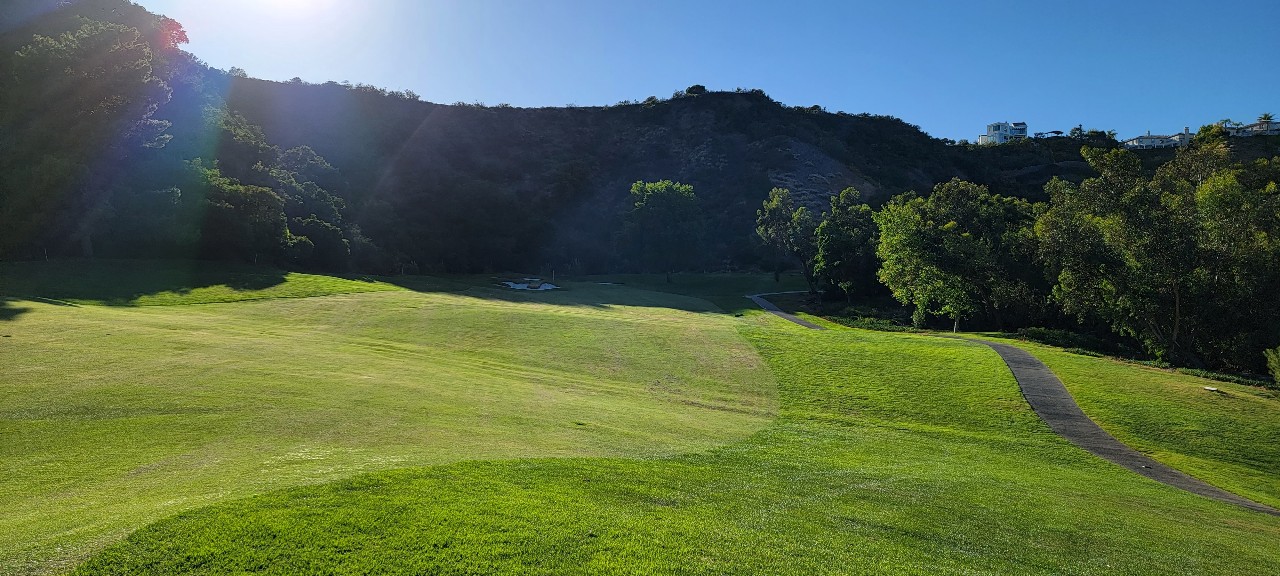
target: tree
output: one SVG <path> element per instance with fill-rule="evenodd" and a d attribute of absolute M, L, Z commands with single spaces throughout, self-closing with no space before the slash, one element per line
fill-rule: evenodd
<path fill-rule="evenodd" d="M 1259 123 L 1264 125 L 1264 130 L 1269 129 L 1270 123 L 1274 121 L 1274 118 L 1272 114 L 1268 112 L 1260 115 L 1257 120 Z"/>
<path fill-rule="evenodd" d="M 757 213 L 757 234 L 768 245 L 774 248 L 779 255 L 787 255 L 795 259 L 796 263 L 800 266 L 811 292 L 816 292 L 816 287 L 813 271 L 813 260 L 817 251 L 813 236 L 818 223 L 805 206 L 796 207 L 788 190 L 783 188 L 773 188 Z M 778 270 L 774 272 L 777 280 Z"/>
<path fill-rule="evenodd" d="M 61 176 L 50 179 L 21 177 L 0 189 L 0 203 L 40 207 L 20 220 L 22 229 L 0 241 L 0 254 L 15 244 L 53 242 L 68 247 L 78 245 L 83 255 L 93 255 L 92 239 L 102 218 L 109 212 L 112 188 L 123 175 L 126 162 L 141 149 L 163 146 L 168 138 L 164 133 L 170 123 L 151 118 L 157 107 L 170 99 L 170 88 L 153 73 L 154 52 L 137 28 L 106 22 L 80 20 L 77 28 L 54 37 L 37 35 L 7 62 L 11 76 L 0 91 L 0 133 L 18 145 L 6 150 L 0 162 L 0 173 L 14 174 L 27 171 L 18 167 L 62 165 Z M 9 212 L 14 207 L 0 207 L 0 212 Z"/>
<path fill-rule="evenodd" d="M 928 314 L 944 315 L 952 319 L 956 330 L 961 319 L 981 314 L 1001 328 L 1008 321 L 1024 322 L 1043 313 L 1043 297 L 1035 279 L 1034 240 L 1031 231 L 1035 208 L 1024 200 L 991 195 L 984 186 L 954 179 L 936 186 L 932 194 L 925 198 L 909 193 L 894 198 L 873 216 L 880 234 L 876 252 L 882 262 L 878 276 L 900 302 L 916 306 L 914 318 L 917 325 L 923 325 Z"/>
<path fill-rule="evenodd" d="M 671 280 L 672 272 L 685 269 L 698 253 L 699 235 L 699 207 L 693 186 L 667 180 L 655 182 L 636 181 L 631 187 L 632 208 L 627 214 L 625 231 L 646 270 L 659 270 L 664 271 L 668 284 Z"/>
<path fill-rule="evenodd" d="M 1280 201 L 1271 191 L 1241 185 L 1245 174 L 1230 167 L 1228 151 L 1219 139 L 1197 140 L 1149 178 L 1143 175 L 1138 158 L 1129 151 L 1084 149 L 1084 155 L 1099 176 L 1074 185 L 1058 180 L 1050 183 L 1051 207 L 1035 224 L 1042 255 L 1055 282 L 1054 297 L 1067 312 L 1081 319 L 1096 318 L 1108 323 L 1115 332 L 1138 340 L 1152 354 L 1166 361 L 1244 369 L 1257 364 L 1257 350 L 1273 342 L 1276 312 L 1265 304 L 1276 301 L 1277 266 Z"/>
<path fill-rule="evenodd" d="M 814 260 L 814 274 L 840 289 L 850 302 L 854 296 L 864 293 L 875 280 L 876 261 L 875 250 L 878 235 L 871 208 L 862 202 L 858 191 L 850 186 L 831 198 L 831 208 L 815 232 L 816 254 Z"/>
<path fill-rule="evenodd" d="M 1264 354 L 1267 364 L 1270 373 L 1277 384 L 1280 384 L 1280 347 L 1276 347 L 1278 348 L 1265 350 Z"/>
<path fill-rule="evenodd" d="M 265 259 L 269 261 L 280 255 L 288 243 L 288 232 L 284 211 L 284 200 L 269 188 L 245 184 L 225 176 L 215 167 L 209 167 L 198 160 L 190 162 L 191 174 L 182 191 L 195 205 L 191 210 L 199 219 L 200 250 L 205 257 L 238 259 L 258 263 Z"/>

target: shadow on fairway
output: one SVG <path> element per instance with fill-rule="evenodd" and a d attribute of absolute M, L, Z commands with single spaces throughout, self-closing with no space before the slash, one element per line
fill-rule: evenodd
<path fill-rule="evenodd" d="M 554 283 L 561 289 L 542 291 L 514 290 L 501 285 L 501 281 L 523 277 L 518 274 L 444 277 L 412 276 L 378 277 L 374 279 L 419 292 L 448 292 L 481 299 L 523 303 L 538 303 L 563 306 L 603 308 L 621 306 L 666 308 L 698 313 L 715 313 L 738 314 L 758 308 L 746 295 L 763 292 L 801 290 L 805 288 L 804 280 L 798 276 L 785 275 L 777 282 L 771 274 L 748 274 L 709 273 L 705 274 L 675 274 L 669 283 L 662 274 L 637 274 L 559 277 Z"/>
<path fill-rule="evenodd" d="M 196 261 L 83 260 L 62 260 L 47 262 L 13 262 L 0 264 L 0 298 L 31 300 L 50 304 L 73 305 L 69 302 L 88 302 L 112 306 L 132 306 L 139 297 L 167 292 L 183 294 L 202 287 L 225 286 L 237 291 L 260 290 L 283 283 L 287 272 L 275 268 Z"/>
<path fill-rule="evenodd" d="M 553 282 L 562 288 L 544 291 L 515 290 L 501 285 L 502 281 L 524 278 L 525 274 L 500 274 L 428 276 L 380 276 L 310 273 L 349 281 L 330 292 L 323 285 L 292 294 L 296 297 L 352 292 L 350 282 L 384 283 L 419 293 L 446 293 L 485 300 L 576 307 L 604 308 L 622 306 L 676 309 L 694 313 L 737 314 L 757 308 L 745 294 L 804 289 L 801 277 L 786 275 L 776 282 L 771 274 L 675 274 L 669 283 L 662 274 L 559 277 Z M 195 260 L 86 260 L 79 259 L 42 262 L 0 262 L 0 300 L 22 300 L 61 305 L 92 304 L 114 306 L 135 306 L 146 297 L 164 294 L 186 295 L 200 288 L 224 287 L 234 292 L 263 291 L 286 283 L 288 271 L 264 266 Z M 27 310 L 6 306 L 0 309 L 0 319 L 10 319 Z M 258 299 L 248 293 L 245 299 Z"/>
<path fill-rule="evenodd" d="M 15 307 L 9 300 L 0 300 L 0 321 L 11 321 L 17 318 L 17 317 L 30 311 L 30 308 L 23 308 Z"/>

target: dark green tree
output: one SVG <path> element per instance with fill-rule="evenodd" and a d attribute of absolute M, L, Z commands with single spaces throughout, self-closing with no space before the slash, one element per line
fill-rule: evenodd
<path fill-rule="evenodd" d="M 1083 319 L 1093 317 L 1108 323 L 1117 333 L 1137 339 L 1151 354 L 1174 363 L 1206 364 L 1241 369 L 1256 366 L 1258 350 L 1274 343 L 1275 300 L 1277 296 L 1278 206 L 1273 183 L 1261 189 L 1244 186 L 1241 181 L 1258 179 L 1230 166 L 1228 152 L 1220 139 L 1200 139 L 1147 179 L 1136 156 L 1127 151 L 1084 149 L 1085 156 L 1099 175 L 1076 186 L 1057 180 L 1048 185 L 1052 207 L 1039 218 L 1036 229 L 1044 259 L 1055 282 L 1054 296 L 1067 312 Z"/>
<path fill-rule="evenodd" d="M 137 28 L 106 22 L 80 20 L 78 28 L 53 36 L 36 36 L 14 54 L 7 63 L 11 76 L 0 89 L 0 131 L 11 144 L 0 159 L 0 214 L 22 214 L 18 219 L 6 220 L 6 231 L 0 234 L 0 254 L 26 244 L 53 246 L 55 250 L 78 248 L 85 256 L 94 253 L 92 240 L 103 217 L 110 211 L 110 197 L 131 156 L 146 148 L 163 146 L 167 138 L 163 133 L 169 123 L 151 118 L 157 107 L 169 99 L 169 87 L 153 73 L 153 51 Z"/>
<path fill-rule="evenodd" d="M 816 276 L 836 287 L 851 301 L 856 296 L 865 294 L 876 281 L 875 275 L 878 262 L 875 255 L 878 233 L 871 208 L 861 200 L 859 192 L 850 186 L 831 198 L 831 208 L 815 232 L 816 254 L 814 260 L 814 272 Z"/>
<path fill-rule="evenodd" d="M 1031 227 L 1035 217 L 1035 207 L 1024 200 L 990 194 L 985 187 L 957 179 L 937 185 L 929 197 L 907 194 L 896 197 L 873 216 L 880 232 L 877 254 L 882 262 L 879 277 L 899 301 L 916 307 L 914 321 L 921 326 L 929 313 L 952 318 L 956 330 L 961 319 L 980 314 L 1001 329 L 1010 323 L 1023 324 L 1044 314 L 1044 295 L 1038 288 Z"/>
<path fill-rule="evenodd" d="M 638 255 L 643 268 L 648 271 L 661 271 L 665 273 L 667 282 L 671 282 L 671 274 L 676 271 L 684 270 L 697 259 L 700 236 L 700 210 L 693 186 L 667 180 L 655 182 L 635 181 L 630 190 L 632 206 L 626 217 L 625 233 L 631 245 Z"/>
<path fill-rule="evenodd" d="M 774 187 L 757 212 L 757 235 L 779 255 L 779 263 L 784 255 L 792 259 L 799 265 L 811 292 L 816 291 L 816 284 L 813 271 L 814 261 L 817 251 L 814 235 L 818 221 L 805 206 L 796 207 L 788 189 Z M 777 279 L 779 270 L 775 268 L 775 279 Z"/>

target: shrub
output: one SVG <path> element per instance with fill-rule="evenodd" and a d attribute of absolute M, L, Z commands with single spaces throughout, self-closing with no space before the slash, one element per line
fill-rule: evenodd
<path fill-rule="evenodd" d="M 1269 371 L 1275 380 L 1277 384 L 1280 384 L 1280 347 L 1273 349 L 1263 350 L 1266 358 Z"/>
<path fill-rule="evenodd" d="M 1111 354 L 1132 355 L 1132 351 L 1116 344 L 1095 336 L 1077 333 L 1065 330 L 1036 327 L 1018 329 L 1017 336 L 1021 339 L 1066 349 L 1073 349 L 1092 352 L 1095 354 Z"/>

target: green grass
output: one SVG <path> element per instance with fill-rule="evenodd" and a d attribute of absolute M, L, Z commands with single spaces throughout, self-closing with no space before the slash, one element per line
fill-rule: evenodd
<path fill-rule="evenodd" d="M 4 366 L 0 390 L 0 574 L 58 572 L 145 524 L 203 505 L 295 485 L 327 482 L 368 471 L 478 459 L 603 456 L 654 457 L 705 449 L 741 439 L 767 424 L 776 411 L 775 384 L 754 349 L 739 336 L 731 317 L 709 313 L 711 306 L 701 300 L 622 287 L 586 285 L 555 293 L 526 294 L 485 287 L 488 278 L 478 278 L 462 293 L 424 293 L 405 290 L 189 306 L 69 306 L 29 301 L 16 303 L 28 311 L 0 324 Z"/>
<path fill-rule="evenodd" d="M 1084 453 L 1052 434 L 1023 402 L 1013 380 L 993 351 L 975 344 L 929 337 L 850 330 L 806 331 L 765 314 L 734 320 L 777 377 L 780 406 L 778 421 L 745 441 L 703 452 L 660 459 L 603 458 L 483 462 L 375 473 L 325 485 L 290 489 L 191 511 L 148 526 L 79 567 L 78 574 L 398 574 L 605 574 L 1231 574 L 1280 572 L 1280 519 L 1221 504 L 1149 481 Z"/>
<path fill-rule="evenodd" d="M 1118 439 L 1158 460 L 1222 488 L 1280 509 L 1280 407 L 1280 392 L 1208 379 L 1169 370 L 1146 367 L 1116 360 L 1085 356 L 1038 344 L 1004 340 L 1030 351 L 1058 375 L 1086 414 Z M 1205 390 L 1206 386 L 1220 389 L 1218 393 Z"/>
<path fill-rule="evenodd" d="M 839 328 L 818 333 L 748 309 L 743 293 L 770 291 L 771 277 L 657 277 L 587 278 L 560 291 L 527 294 L 491 288 L 489 278 L 378 280 L 407 290 L 192 306 L 74 307 L 15 300 L 27 312 L 0 316 L 5 366 L 0 381 L 0 574 L 63 572 L 90 555 L 79 574 L 588 574 L 1242 574 L 1280 573 L 1280 520 L 1161 486 L 1089 455 L 1052 434 L 1026 405 L 1007 369 L 991 349 L 964 341 Z M 1271 462 L 1267 446 L 1232 437 L 1236 461 Z M 1215 419 L 1233 413 L 1219 404 L 1195 405 Z M 1227 468 L 1220 474 L 1245 479 L 1262 469 Z M 1267 405 L 1237 419 L 1276 417 Z"/>

